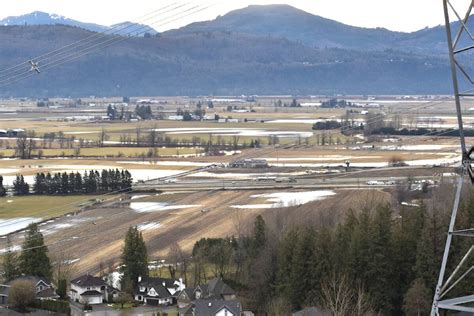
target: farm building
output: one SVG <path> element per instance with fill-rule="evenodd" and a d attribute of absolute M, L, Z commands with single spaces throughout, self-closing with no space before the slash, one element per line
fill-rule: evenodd
<path fill-rule="evenodd" d="M 263 159 L 242 159 L 233 162 L 228 165 L 232 168 L 266 168 L 269 166 L 267 161 Z"/>

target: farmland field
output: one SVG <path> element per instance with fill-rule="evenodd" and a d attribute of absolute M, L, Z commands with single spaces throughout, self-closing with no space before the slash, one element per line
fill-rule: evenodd
<path fill-rule="evenodd" d="M 397 190 L 408 187 L 415 181 L 435 183 L 453 175 L 460 156 L 458 138 L 433 134 L 414 136 L 365 135 L 360 125 L 369 120 L 360 107 L 352 109 L 308 107 L 294 108 L 273 106 L 281 98 L 289 104 L 290 97 L 260 97 L 256 102 L 216 103 L 212 109 L 206 109 L 206 113 L 231 120 L 174 121 L 165 118 L 176 114 L 178 108 L 193 111 L 199 98 L 162 97 L 159 104 L 150 105 L 159 119 L 124 122 L 104 120 L 108 103 L 122 101 L 112 98 L 101 100 L 83 99 L 80 108 L 61 108 L 61 99 L 51 101 L 60 108 L 38 109 L 32 101 L 0 101 L 0 117 L 1 129 L 25 128 L 34 142 L 30 157 L 20 159 L 16 137 L 0 137 L 0 174 L 10 192 L 8 196 L 0 199 L 0 220 L 14 221 L 13 230 L 21 229 L 23 223 L 56 218 L 40 227 L 52 254 L 67 252 L 76 262 L 75 273 L 96 272 L 101 262 L 112 261 L 117 264 L 125 232 L 131 226 L 137 226 L 143 233 L 152 260 L 167 259 L 170 244 L 177 243 L 186 252 L 190 252 L 195 242 L 204 237 L 223 237 L 247 233 L 256 215 L 263 214 L 267 220 L 278 222 L 284 218 L 292 222 L 337 223 L 352 206 L 367 203 L 388 203 L 397 198 Z M 127 169 L 132 174 L 135 192 L 111 196 L 111 200 L 89 207 L 98 196 L 11 196 L 11 187 L 17 174 L 22 174 L 31 187 L 35 173 L 80 172 L 103 169 Z M 434 127 L 447 128 L 456 123 L 450 98 L 402 100 L 397 97 L 382 97 L 377 101 L 356 97 L 347 97 L 352 102 L 364 104 L 379 102 L 380 108 L 370 108 L 365 112 L 384 113 L 387 122 L 399 112 L 420 108 L 413 117 L 406 115 L 400 118 L 400 128 Z M 341 121 L 348 114 L 356 124 L 343 134 L 341 128 L 312 130 L 314 122 Z M 229 164 L 240 159 L 265 159 L 269 168 L 230 168 Z M 22 242 L 22 233 L 13 233 L 12 239 L 17 248 Z M 263 182 L 264 189 L 252 189 L 260 184 L 257 180 L 265 177 L 275 182 Z M 69 216 L 60 216 L 80 209 L 85 211 Z M 277 182 L 283 189 L 267 189 Z M 315 98 L 306 98 L 301 103 L 315 102 Z M 159 139 L 158 144 L 150 145 L 155 136 Z M 383 183 L 372 188 L 368 183 Z M 0 227 L 7 226 L 11 222 L 1 222 Z M 473 121 L 474 116 L 467 116 L 467 122 Z M 437 101 L 436 108 L 428 105 Z M 231 112 L 229 105 L 238 109 Z M 0 249 L 6 247 L 1 240 Z M 96 104 L 90 107 L 83 104 Z"/>

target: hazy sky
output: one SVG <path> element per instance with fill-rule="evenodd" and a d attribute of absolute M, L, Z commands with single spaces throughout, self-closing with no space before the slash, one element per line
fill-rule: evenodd
<path fill-rule="evenodd" d="M 366 27 L 384 27 L 392 30 L 403 31 L 413 31 L 429 26 L 443 24 L 442 0 L 304 0 L 289 0 L 285 1 L 271 0 L 221 0 L 211 8 L 179 21 L 160 26 L 155 24 L 155 28 L 161 30 L 178 27 L 197 20 L 208 20 L 232 10 L 252 4 L 260 4 L 283 3 L 288 4 L 318 15 L 352 25 Z M 148 13 L 176 1 L 141 0 L 7 0 L 0 0 L 0 18 L 13 15 L 19 15 L 35 11 L 42 11 L 59 14 L 77 20 L 107 25 L 130 20 L 134 21 Z M 471 0 L 451 0 L 461 8 L 468 5 Z M 207 4 L 212 2 L 196 1 L 193 3 Z M 183 4 L 188 1 L 178 1 Z"/>

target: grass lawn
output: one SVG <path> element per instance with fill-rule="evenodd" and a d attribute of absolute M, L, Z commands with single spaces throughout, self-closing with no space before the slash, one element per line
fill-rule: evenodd
<path fill-rule="evenodd" d="M 91 195 L 76 195 L 72 196 L 22 196 L 6 197 L 0 198 L 0 218 L 5 219 L 20 217 L 38 217 L 45 219 L 54 217 L 78 210 L 93 203 L 97 196 Z"/>

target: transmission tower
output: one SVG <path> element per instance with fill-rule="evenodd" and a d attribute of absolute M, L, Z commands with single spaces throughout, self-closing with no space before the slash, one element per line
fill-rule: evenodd
<path fill-rule="evenodd" d="M 460 12 L 453 4 L 454 0 L 443 0 L 444 13 L 445 19 L 450 62 L 455 101 L 462 154 L 462 161 L 461 170 L 458 182 L 442 261 L 431 312 L 431 316 L 438 316 L 441 310 L 474 313 L 474 295 L 446 298 L 447 294 L 454 288 L 474 270 L 474 266 L 470 266 L 466 267 L 469 259 L 474 252 L 474 246 L 471 246 L 460 262 L 456 265 L 452 273 L 446 278 L 446 268 L 453 238 L 474 237 L 474 228 L 460 229 L 456 229 L 455 226 L 465 176 L 468 175 L 473 183 L 474 181 L 474 174 L 471 165 L 472 160 L 471 156 L 474 152 L 472 146 L 468 151 L 466 147 L 461 103 L 464 97 L 474 96 L 472 92 L 465 93 L 461 92 L 459 86 L 460 82 L 474 85 L 474 82 L 469 73 L 462 63 L 462 56 L 468 57 L 473 55 L 471 51 L 474 49 L 474 38 L 473 34 L 469 29 L 470 16 L 474 6 L 474 0 L 471 0 L 467 10 Z M 456 21 L 453 25 L 450 24 Z"/>

